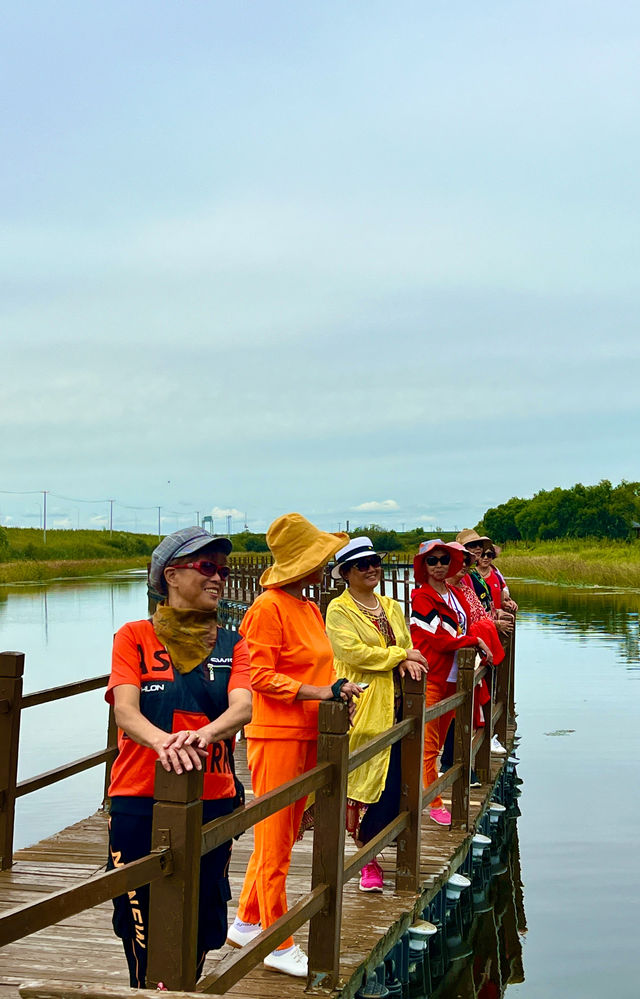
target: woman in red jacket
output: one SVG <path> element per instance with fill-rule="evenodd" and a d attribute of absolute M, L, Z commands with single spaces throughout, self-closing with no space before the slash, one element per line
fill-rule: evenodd
<path fill-rule="evenodd" d="M 492 662 L 492 654 L 485 641 L 476 634 L 471 622 L 470 608 L 463 594 L 446 583 L 447 577 L 457 572 L 462 565 L 464 556 L 459 550 L 437 539 L 422 543 L 414 561 L 415 582 L 420 585 L 412 593 L 410 627 L 413 645 L 423 653 L 428 663 L 426 694 L 427 709 L 456 691 L 457 669 L 456 654 L 461 648 L 477 646 Z M 455 712 L 448 712 L 425 725 L 423 769 L 423 786 L 427 789 L 437 778 L 437 757 Z M 452 815 L 444 806 L 441 796 L 437 796 L 430 804 L 430 818 L 438 824 L 450 825 Z"/>

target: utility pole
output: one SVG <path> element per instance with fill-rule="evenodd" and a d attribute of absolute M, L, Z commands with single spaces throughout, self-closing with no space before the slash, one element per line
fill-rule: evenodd
<path fill-rule="evenodd" d="M 113 507 L 114 499 L 109 500 L 110 507 L 109 522 L 109 526 L 110 538 L 112 537 L 113 531 Z"/>
<path fill-rule="evenodd" d="M 43 489 L 43 544 L 47 545 L 46 544 L 47 520 L 47 491 Z"/>
<path fill-rule="evenodd" d="M 227 521 L 227 536 L 230 537 L 231 535 L 232 518 L 231 515 L 227 515 L 226 519 Z"/>
<path fill-rule="evenodd" d="M 159 506 L 157 507 L 158 513 L 158 542 L 160 542 L 161 538 L 161 507 Z"/>
<path fill-rule="evenodd" d="M 196 511 L 196 526 L 200 527 L 200 515 L 199 511 Z"/>

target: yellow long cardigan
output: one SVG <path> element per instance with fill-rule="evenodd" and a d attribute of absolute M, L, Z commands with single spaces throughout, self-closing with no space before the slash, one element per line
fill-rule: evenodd
<path fill-rule="evenodd" d="M 358 700 L 354 723 L 350 731 L 350 750 L 354 751 L 375 735 L 393 726 L 394 692 L 392 670 L 406 658 L 406 650 L 412 647 L 411 638 L 400 605 L 389 597 L 377 595 L 394 632 L 397 645 L 387 648 L 380 632 L 367 616 L 359 610 L 347 588 L 345 591 L 329 603 L 326 616 L 326 630 L 333 648 L 335 669 L 338 677 L 346 676 L 352 682 L 370 684 Z M 384 788 L 390 757 L 390 747 L 351 773 L 348 780 L 348 797 L 364 803 L 377 802 Z"/>

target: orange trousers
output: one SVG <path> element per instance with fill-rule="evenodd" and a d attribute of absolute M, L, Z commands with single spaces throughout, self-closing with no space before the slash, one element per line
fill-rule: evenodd
<path fill-rule="evenodd" d="M 291 854 L 305 809 L 306 796 L 254 826 L 254 850 L 250 858 L 238 906 L 238 918 L 247 923 L 261 923 L 264 930 L 287 912 L 286 879 L 291 859 Z M 317 764 L 317 742 L 313 741 L 248 738 L 247 743 L 247 756 L 252 778 L 252 786 L 256 797 L 302 774 Z M 294 945 L 291 937 L 279 945 L 279 949 Z"/>
<path fill-rule="evenodd" d="M 450 723 L 456 711 L 449 711 L 438 718 L 425 724 L 423 767 L 423 787 L 426 791 L 437 778 L 437 757 L 444 743 Z M 456 692 L 456 683 L 442 682 L 433 682 L 427 677 L 425 700 L 427 708 Z M 438 796 L 429 805 L 429 809 L 438 809 L 443 807 L 442 797 Z"/>

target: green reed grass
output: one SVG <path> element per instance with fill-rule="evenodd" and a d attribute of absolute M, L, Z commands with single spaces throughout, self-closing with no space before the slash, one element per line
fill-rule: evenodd
<path fill-rule="evenodd" d="M 100 575 L 105 573 L 146 567 L 147 558 L 135 557 L 112 559 L 105 558 L 95 559 L 34 561 L 30 560 L 15 562 L 0 563 L 0 585 L 23 582 L 42 581 L 63 578 L 75 578 Z"/>

